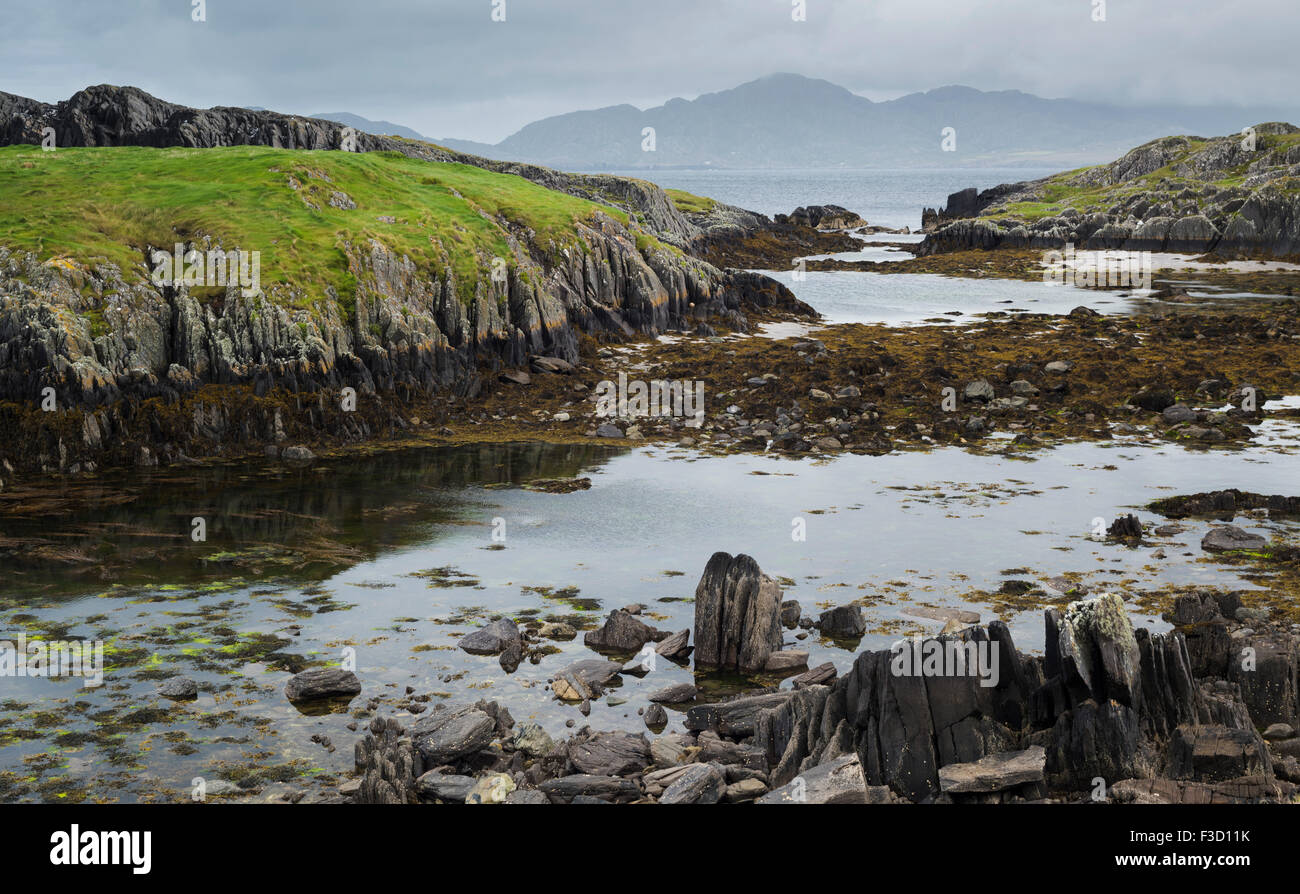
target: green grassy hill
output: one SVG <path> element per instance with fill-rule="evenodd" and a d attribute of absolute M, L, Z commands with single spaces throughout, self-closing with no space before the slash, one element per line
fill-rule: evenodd
<path fill-rule="evenodd" d="M 297 294 L 320 297 L 326 284 L 349 296 L 353 287 L 341 245 L 375 239 L 437 278 L 453 273 L 460 296 L 470 298 L 479 280 L 490 275 L 492 258 L 501 257 L 516 266 L 507 237 L 521 238 L 535 260 L 581 244 L 574 225 L 601 213 L 628 225 L 626 212 L 547 189 L 520 177 L 469 166 L 412 159 L 393 152 L 300 151 L 243 146 L 211 149 L 65 148 L 47 153 L 33 146 L 0 147 L 0 246 L 36 252 L 42 260 L 66 258 L 88 266 L 103 260 L 118 265 L 129 282 L 147 277 L 146 248 L 170 250 L 175 242 L 209 237 L 224 248 L 261 252 L 262 286 L 269 294 L 274 283 L 292 284 Z"/>

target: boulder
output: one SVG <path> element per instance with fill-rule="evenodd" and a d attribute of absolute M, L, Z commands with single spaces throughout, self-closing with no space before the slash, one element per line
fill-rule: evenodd
<path fill-rule="evenodd" d="M 510 645 L 519 643 L 520 635 L 517 626 L 514 621 L 508 618 L 502 618 L 462 638 L 458 644 L 459 648 L 471 654 L 482 655 L 496 655 L 505 652 Z"/>
<path fill-rule="evenodd" d="M 171 677 L 158 686 L 158 694 L 164 697 L 179 700 L 188 700 L 196 698 L 198 693 L 198 687 L 196 681 L 185 677 Z"/>
<path fill-rule="evenodd" d="M 441 706 L 420 717 L 410 728 L 409 736 L 429 767 L 449 764 L 478 751 L 492 742 L 497 732 L 497 719 L 476 705 Z"/>
<path fill-rule="evenodd" d="M 1202 549 L 1208 551 L 1253 550 L 1262 549 L 1268 542 L 1264 537 L 1250 533 L 1232 525 L 1215 526 L 1204 536 L 1201 542 Z"/>
<path fill-rule="evenodd" d="M 861 608 L 855 605 L 846 605 L 833 608 L 822 613 L 817 625 L 822 635 L 834 638 L 849 639 L 860 637 L 866 632 L 865 620 Z"/>
<path fill-rule="evenodd" d="M 583 641 L 588 647 L 598 651 L 615 652 L 637 652 L 645 643 L 663 637 L 658 631 L 642 622 L 625 610 L 619 609 L 611 612 L 601 629 L 587 632 Z"/>

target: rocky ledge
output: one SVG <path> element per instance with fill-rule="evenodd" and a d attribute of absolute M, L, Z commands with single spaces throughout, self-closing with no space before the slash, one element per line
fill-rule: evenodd
<path fill-rule="evenodd" d="M 516 724 L 506 707 L 491 701 L 437 707 L 418 717 L 376 717 L 355 749 L 356 778 L 342 786 L 343 799 L 366 803 L 927 803 L 1035 801 L 1224 803 L 1293 801 L 1300 790 L 1297 676 L 1300 638 L 1242 606 L 1240 594 L 1204 591 L 1178 598 L 1168 634 L 1133 628 L 1120 598 L 1109 594 L 1045 611 L 1045 655 L 1018 652 L 1005 623 L 962 628 L 955 621 L 943 635 L 858 654 L 847 674 L 838 677 L 833 666 L 802 672 L 790 689 L 759 690 L 708 703 L 691 687 L 658 700 L 687 704 L 680 731 L 666 730 L 658 703 L 644 713 L 653 734 L 583 729 L 559 743 L 535 723 Z M 697 588 L 696 663 L 732 668 L 772 665 L 772 627 L 800 614 L 751 558 L 716 554 Z M 595 660 L 557 675 L 556 680 L 607 680 L 620 669 Z M 817 623 L 833 630 L 842 620 L 831 610 Z M 556 697 L 574 697 L 565 681 Z"/>
<path fill-rule="evenodd" d="M 924 255 L 969 249 L 1017 248 L 1058 249 L 1072 243 L 1076 249 L 1213 253 L 1218 255 L 1283 257 L 1300 254 L 1300 129 L 1286 123 L 1265 123 L 1247 129 L 1247 133 L 1211 138 L 1181 136 L 1161 138 L 1139 147 L 1112 163 L 1032 181 L 1000 185 L 984 191 L 969 189 L 950 195 L 945 208 L 924 210 L 922 224 L 928 235 L 919 252 Z"/>

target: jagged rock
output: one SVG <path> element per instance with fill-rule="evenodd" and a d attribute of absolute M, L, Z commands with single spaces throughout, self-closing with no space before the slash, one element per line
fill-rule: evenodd
<path fill-rule="evenodd" d="M 684 629 L 668 636 L 654 646 L 654 651 L 658 655 L 671 660 L 684 660 L 692 650 L 688 644 L 690 635 L 690 629 Z"/>
<path fill-rule="evenodd" d="M 971 763 L 951 764 L 938 768 L 940 789 L 946 793 L 987 793 L 1003 791 L 1027 784 L 1043 782 L 1046 759 L 1045 750 L 1040 746 L 1033 746 L 1022 751 L 993 753 Z"/>
<path fill-rule="evenodd" d="M 520 639 L 518 628 L 514 621 L 508 618 L 502 618 L 460 639 L 458 647 L 471 654 L 482 655 L 494 655 L 502 653 L 512 644 L 518 644 Z"/>
<path fill-rule="evenodd" d="M 611 612 L 601 629 L 587 632 L 583 641 L 588 647 L 598 651 L 623 652 L 636 652 L 649 641 L 663 637 L 658 631 L 642 622 L 626 611 L 619 609 Z"/>
<path fill-rule="evenodd" d="M 353 696 L 361 692 L 361 685 L 355 673 L 337 668 L 314 668 L 295 675 L 286 683 L 284 691 L 287 698 L 292 702 L 344 696 Z"/>
<path fill-rule="evenodd" d="M 778 692 L 764 695 L 742 697 L 730 701 L 696 706 L 686 712 L 685 726 L 688 730 L 697 731 L 710 730 L 726 736 L 738 738 L 753 735 L 755 722 L 760 711 L 783 704 L 794 696 L 792 692 Z"/>
<path fill-rule="evenodd" d="M 732 556 L 718 551 L 711 558 L 696 588 L 694 623 L 695 659 L 697 667 L 731 669 L 746 673 L 762 671 L 771 653 L 779 649 L 782 643 L 780 620 L 781 587 L 774 580 L 763 574 L 756 561 L 747 555 Z"/>
<path fill-rule="evenodd" d="M 668 721 L 666 710 L 659 704 L 651 704 L 645 711 L 642 719 L 647 728 L 653 731 L 657 729 L 661 731 Z"/>
<path fill-rule="evenodd" d="M 966 400 L 970 401 L 987 402 L 993 400 L 995 396 L 995 391 L 992 385 L 986 379 L 980 379 L 966 384 L 963 394 Z"/>

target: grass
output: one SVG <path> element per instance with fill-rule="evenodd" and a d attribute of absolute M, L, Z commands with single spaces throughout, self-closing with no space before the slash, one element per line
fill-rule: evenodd
<path fill-rule="evenodd" d="M 1249 162 L 1239 165 L 1213 181 L 1180 176 L 1175 170 L 1208 145 L 1204 140 L 1190 140 L 1186 148 L 1169 164 L 1127 183 L 1108 186 L 1078 186 L 1075 179 L 1093 168 L 1082 168 L 1054 175 L 1044 186 L 1042 200 L 1010 203 L 989 213 L 993 219 L 1007 217 L 1026 222 L 1057 215 L 1070 208 L 1085 214 L 1104 210 L 1136 193 L 1141 193 L 1157 187 L 1165 194 L 1176 193 L 1187 187 L 1197 190 L 1207 185 L 1228 188 L 1241 185 L 1248 175 Z M 1258 135 L 1257 140 L 1257 154 L 1300 144 L 1300 134 Z M 1295 178 L 1285 178 L 1273 182 L 1286 191 L 1295 190 Z M 1014 225 L 1014 221 L 996 220 L 1005 225 Z"/>
<path fill-rule="evenodd" d="M 202 149 L 129 147 L 60 149 L 50 153 L 31 146 L 0 147 L 0 246 L 36 252 L 42 261 L 118 264 L 128 282 L 147 278 L 146 248 L 172 249 L 173 243 L 208 236 L 227 250 L 261 251 L 261 284 L 269 296 L 275 283 L 292 287 L 292 305 L 310 304 L 323 298 L 328 285 L 350 303 L 356 287 L 344 248 L 350 244 L 358 254 L 371 238 L 409 259 L 430 279 L 454 275 L 458 294 L 467 301 L 490 276 L 493 257 L 504 257 L 512 268 L 516 261 L 506 239 L 513 228 L 531 228 L 531 252 L 553 256 L 582 242 L 573 225 L 600 212 L 628 224 L 625 212 L 547 189 L 522 178 L 458 164 L 428 162 L 393 153 L 282 150 L 260 147 Z M 357 207 L 348 211 L 328 204 L 335 191 L 345 194 Z"/>
<path fill-rule="evenodd" d="M 686 213 L 707 213 L 712 211 L 716 205 L 715 200 L 705 197 L 701 197 L 682 190 L 666 188 L 664 191 L 673 202 L 679 212 Z"/>

